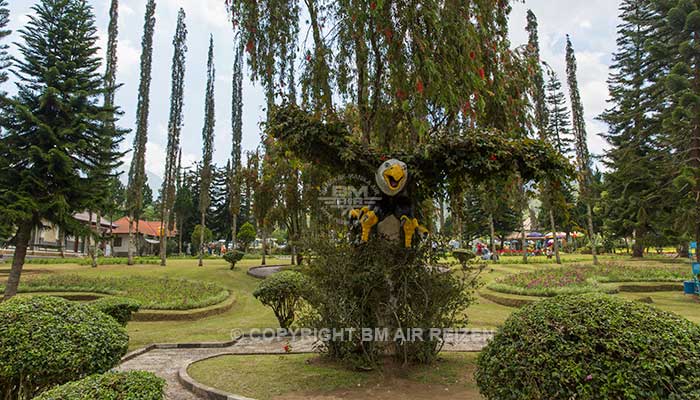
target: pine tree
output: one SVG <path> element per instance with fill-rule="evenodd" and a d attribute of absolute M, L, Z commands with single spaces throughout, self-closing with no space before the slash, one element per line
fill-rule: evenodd
<path fill-rule="evenodd" d="M 97 145 L 109 140 L 113 143 L 119 140 L 115 137 L 106 138 L 107 132 L 103 125 L 113 119 L 114 110 L 105 108 L 99 100 L 107 89 L 99 72 L 100 60 L 97 56 L 97 31 L 92 10 L 85 0 L 44 0 L 33 7 L 34 14 L 25 28 L 19 31 L 23 42 L 18 45 L 22 59 L 15 60 L 18 94 L 4 105 L 2 125 L 6 128 L 0 135 L 0 225 L 16 225 L 15 250 L 11 271 L 5 290 L 5 298 L 13 297 L 17 290 L 32 229 L 46 220 L 66 231 L 86 233 L 84 228 L 73 218 L 73 213 L 94 207 L 96 176 L 101 178 L 105 160 L 118 157 L 113 148 Z"/>
<path fill-rule="evenodd" d="M 540 138 L 546 138 L 549 122 L 548 112 L 546 104 L 546 100 L 544 79 L 541 64 L 537 18 L 531 10 L 527 10 L 527 23 L 526 30 L 529 36 L 528 45 L 528 52 L 531 59 L 533 79 L 532 90 L 532 97 L 534 105 L 535 115 L 535 125 L 539 132 Z"/>
<path fill-rule="evenodd" d="M 184 100 L 184 89 L 185 61 L 187 49 L 186 43 L 187 29 L 185 23 L 185 11 L 181 8 L 178 14 L 176 32 L 173 40 L 174 52 L 172 62 L 171 82 L 170 113 L 168 127 L 168 138 L 164 179 L 162 184 L 161 225 L 160 247 L 161 265 L 166 266 L 166 252 L 167 232 L 172 230 L 171 215 L 175 200 L 175 188 L 178 170 L 178 155 L 180 151 L 180 138 L 183 119 L 182 113 Z"/>
<path fill-rule="evenodd" d="M 232 147 L 230 165 L 230 176 L 228 181 L 230 198 L 229 202 L 232 225 L 232 240 L 234 249 L 236 245 L 237 223 L 241 208 L 242 163 L 241 162 L 242 122 L 242 108 L 243 56 L 243 42 L 239 41 L 236 48 L 232 81 Z"/>
<path fill-rule="evenodd" d="M 566 104 L 566 100 L 565 95 L 562 89 L 562 84 L 554 70 L 548 68 L 548 80 L 546 86 L 546 101 L 548 108 L 549 121 L 548 132 L 550 136 L 550 141 L 560 154 L 569 158 L 573 150 L 570 113 Z"/>
<path fill-rule="evenodd" d="M 681 224 L 677 224 L 700 244 L 700 49 L 697 44 L 700 33 L 700 2 L 689 0 L 673 0 L 673 1 L 653 3 L 658 13 L 664 16 L 653 38 L 655 42 L 654 50 L 661 47 L 664 51 L 654 51 L 655 59 L 665 67 L 660 81 L 664 86 L 667 107 L 663 111 L 663 126 L 673 150 L 671 168 L 678 208 L 676 215 Z M 700 262 L 700 252 L 696 259 Z"/>
<path fill-rule="evenodd" d="M 605 175 L 605 230 L 620 238 L 634 237 L 633 257 L 642 257 L 650 234 L 655 231 L 653 216 L 659 215 L 665 205 L 661 197 L 663 192 L 659 164 L 660 157 L 655 140 L 656 130 L 649 116 L 654 114 L 655 103 L 650 97 L 648 81 L 648 62 L 649 54 L 646 48 L 646 39 L 652 35 L 649 21 L 654 15 L 647 2 L 624 0 L 620 7 L 622 24 L 618 27 L 617 50 L 613 57 L 613 63 L 609 80 L 610 106 L 600 118 L 607 123 L 609 129 L 605 137 L 610 145 L 604 160 L 610 171 Z"/>
<path fill-rule="evenodd" d="M 136 133 L 134 139 L 133 153 L 129 173 L 129 180 L 127 192 L 127 199 L 128 213 L 130 221 L 129 229 L 128 265 L 133 265 L 133 253 L 136 246 L 134 228 L 138 236 L 139 222 L 143 206 L 142 189 L 146 180 L 145 169 L 145 160 L 148 129 L 148 120 L 150 101 L 150 91 L 152 67 L 153 39 L 155 24 L 155 12 L 156 4 L 154 0 L 148 0 L 146 7 L 144 29 L 142 44 L 140 81 L 136 114 Z"/>
<path fill-rule="evenodd" d="M 203 153 L 201 171 L 201 182 L 199 202 L 199 208 L 202 228 L 206 227 L 206 215 L 210 205 L 211 201 L 209 190 L 212 182 L 212 169 L 213 147 L 215 119 L 214 87 L 215 79 L 215 74 L 213 44 L 213 36 L 210 37 L 207 65 L 207 81 L 205 99 L 205 119 L 202 133 L 203 149 Z M 199 267 L 203 266 L 203 249 L 199 249 Z M 204 243 L 204 233 L 205 229 L 201 229 L 202 234 L 200 243 Z"/>
<path fill-rule="evenodd" d="M 587 134 L 585 122 L 583 106 L 578 86 L 577 75 L 577 64 L 574 50 L 568 35 L 567 35 L 566 58 L 567 81 L 569 86 L 571 102 L 573 122 L 573 130 L 575 141 L 577 172 L 580 196 L 582 197 L 586 205 L 587 223 L 588 235 L 591 245 L 594 265 L 598 265 L 597 250 L 595 240 L 595 233 L 593 224 L 592 201 L 593 203 L 591 162 L 587 141 Z"/>
<path fill-rule="evenodd" d="M 0 0 L 0 86 L 8 80 L 8 74 L 6 71 L 10 65 L 10 57 L 7 51 L 10 45 L 2 43 L 3 39 L 10 35 L 13 32 L 7 28 L 9 21 L 9 12 L 7 0 Z M 4 94 L 0 89 L 0 97 L 4 96 Z"/>

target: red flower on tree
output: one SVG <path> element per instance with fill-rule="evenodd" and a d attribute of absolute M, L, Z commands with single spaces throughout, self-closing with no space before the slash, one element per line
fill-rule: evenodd
<path fill-rule="evenodd" d="M 421 94 L 423 94 L 424 90 L 424 86 L 423 82 L 419 79 L 416 84 L 416 90 Z"/>

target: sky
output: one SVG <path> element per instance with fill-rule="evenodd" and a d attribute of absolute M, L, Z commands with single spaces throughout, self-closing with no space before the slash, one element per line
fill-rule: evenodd
<path fill-rule="evenodd" d="M 170 88 L 170 71 L 173 48 L 172 43 L 178 9 L 185 8 L 188 31 L 188 47 L 185 84 L 184 124 L 181 137 L 183 165 L 187 166 L 201 158 L 201 133 L 204 120 L 204 101 L 208 39 L 210 34 L 214 36 L 216 73 L 215 92 L 216 116 L 214 162 L 223 166 L 231 153 L 231 81 L 234 52 L 233 34 L 223 0 L 157 0 L 150 110 L 146 163 L 150 184 L 155 190 L 160 187 L 165 161 Z M 531 9 L 538 16 L 541 53 L 543 60 L 550 64 L 565 83 L 565 35 L 570 33 L 578 61 L 579 87 L 584 104 L 590 150 L 595 155 L 603 154 L 606 142 L 597 135 L 606 131 L 606 125 L 595 119 L 606 107 L 608 70 L 615 47 L 619 0 L 527 0 L 523 3 L 515 3 L 510 20 L 510 34 L 513 47 L 528 42 L 525 30 L 527 9 Z M 123 151 L 132 149 L 139 78 L 139 62 L 146 0 L 120 0 L 118 59 L 117 81 L 123 84 L 115 97 L 124 114 L 119 123 L 123 127 L 132 130 L 121 145 Z M 264 93 L 261 85 L 250 81 L 246 75 L 243 90 L 243 150 L 253 150 L 258 146 L 260 135 L 260 123 L 264 118 Z M 20 41 L 18 30 L 25 26 L 36 0 L 9 0 L 11 42 Z M 106 48 L 109 0 L 88 0 L 94 10 L 102 49 Z M 130 153 L 124 157 L 122 170 L 127 170 L 132 157 Z M 10 52 L 18 57 L 15 45 L 11 44 Z M 13 93 L 13 85 L 7 84 L 6 91 Z"/>

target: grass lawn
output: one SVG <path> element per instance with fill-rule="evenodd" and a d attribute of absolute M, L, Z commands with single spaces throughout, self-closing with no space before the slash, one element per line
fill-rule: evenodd
<path fill-rule="evenodd" d="M 261 305 L 251 294 L 260 281 L 246 274 L 247 269 L 260 264 L 260 259 L 245 259 L 239 262 L 235 271 L 230 271 L 227 263 L 221 259 L 207 259 L 203 268 L 197 267 L 197 259 L 170 259 L 166 268 L 155 265 L 141 265 L 129 266 L 123 265 L 101 266 L 94 269 L 84 265 L 66 263 L 58 264 L 26 264 L 23 277 L 40 277 L 47 274 L 59 274 L 82 275 L 93 278 L 104 277 L 139 279 L 168 278 L 199 280 L 216 284 L 229 290 L 235 298 L 235 303 L 231 309 L 222 314 L 192 321 L 130 322 L 127 327 L 131 338 L 130 347 L 134 349 L 156 342 L 226 341 L 230 339 L 231 330 L 272 327 L 277 327 L 277 322 L 271 310 Z M 624 293 L 619 295 L 633 300 L 650 296 L 657 307 L 678 313 L 695 322 L 700 324 L 700 303 L 680 292 L 659 292 L 655 293 Z M 496 304 L 479 296 L 477 302 L 468 310 L 469 326 L 476 328 L 492 328 L 500 326 L 515 309 Z M 482 279 L 485 284 L 508 274 L 550 268 L 551 265 L 537 262 L 546 261 L 546 257 L 537 257 L 532 264 L 506 264 L 521 258 L 504 257 L 499 264 L 490 264 L 482 274 Z M 678 265 L 673 261 L 658 257 L 645 261 L 634 261 L 625 256 L 603 256 L 603 260 L 612 260 L 638 266 L 657 266 L 661 263 Z M 590 263 L 590 256 L 564 255 L 564 262 L 569 264 Z M 8 264 L 0 265 L 0 282 L 6 280 Z M 290 261 L 271 258 L 267 264 L 282 264 Z"/>
<path fill-rule="evenodd" d="M 315 355 L 304 354 L 253 356 L 227 355 L 198 362 L 191 366 L 188 372 L 194 379 L 204 384 L 229 392 L 262 400 L 273 399 L 335 399 L 341 397 L 345 399 L 436 399 L 455 399 L 472 400 L 481 399 L 473 377 L 477 353 L 443 353 L 440 360 L 431 366 L 414 366 L 402 368 L 389 364 L 381 370 L 360 372 L 328 362 Z"/>

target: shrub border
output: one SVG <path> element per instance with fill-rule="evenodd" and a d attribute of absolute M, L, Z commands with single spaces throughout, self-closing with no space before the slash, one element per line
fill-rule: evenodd
<path fill-rule="evenodd" d="M 520 308 L 538 301 L 548 297 L 536 297 L 532 299 L 520 299 L 500 296 L 493 293 L 479 291 L 478 295 L 492 302 L 503 306 L 516 308 Z M 501 292 L 494 292 L 497 293 Z"/>
<path fill-rule="evenodd" d="M 164 310 L 144 309 L 132 314 L 132 321 L 145 322 L 172 321 L 183 321 L 196 320 L 228 312 L 234 305 L 236 301 L 236 297 L 227 289 L 230 293 L 228 298 L 221 302 L 207 307 L 188 310 Z M 21 292 L 20 295 L 32 295 L 60 297 L 72 301 L 89 301 L 112 296 L 110 295 L 89 292 Z"/>

